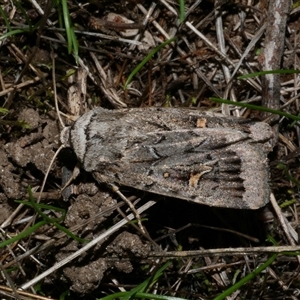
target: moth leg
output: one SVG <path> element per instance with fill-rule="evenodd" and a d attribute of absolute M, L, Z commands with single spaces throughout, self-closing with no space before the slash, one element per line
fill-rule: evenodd
<path fill-rule="evenodd" d="M 131 201 L 124 196 L 116 185 L 112 184 L 109 184 L 109 185 L 114 193 L 115 193 L 124 201 L 125 201 L 130 208 L 134 214 L 136 218 L 140 229 L 144 235 L 148 236 L 145 229 L 142 224 L 140 215 L 131 202 Z"/>
<path fill-rule="evenodd" d="M 63 168 L 62 175 L 62 183 L 63 187 L 61 189 L 61 193 L 64 200 L 64 201 L 68 201 L 68 200 L 72 193 L 72 189 L 70 185 L 73 180 L 79 175 L 80 171 L 79 164 L 77 164 L 72 172 L 68 169 L 65 167 Z"/>

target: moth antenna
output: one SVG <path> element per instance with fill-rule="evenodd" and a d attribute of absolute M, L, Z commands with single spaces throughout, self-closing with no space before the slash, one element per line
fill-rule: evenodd
<path fill-rule="evenodd" d="M 39 196 L 37 202 L 39 203 L 41 199 L 42 194 L 45 186 L 46 181 L 50 172 L 52 166 L 55 160 L 59 153 L 65 146 L 66 145 L 61 145 L 57 151 L 55 153 L 53 157 L 45 174 L 42 185 L 40 191 Z"/>
<path fill-rule="evenodd" d="M 55 56 L 52 48 L 51 54 L 52 62 L 52 72 L 53 84 L 54 98 L 55 106 L 58 118 L 62 128 L 65 128 L 66 127 L 60 115 L 59 109 L 58 106 L 57 95 L 55 71 Z M 52 166 L 56 158 L 60 152 L 65 146 L 63 143 L 55 153 L 51 161 L 44 177 L 42 185 L 40 191 L 37 201 L 39 203 L 41 199 L 42 194 L 49 174 Z"/>

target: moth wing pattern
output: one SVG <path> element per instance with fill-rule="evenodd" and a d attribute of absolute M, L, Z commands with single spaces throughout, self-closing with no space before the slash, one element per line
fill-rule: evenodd
<path fill-rule="evenodd" d="M 218 207 L 257 209 L 263 206 L 268 202 L 270 192 L 267 159 L 267 153 L 270 149 L 270 140 L 272 136 L 272 131 L 268 124 L 260 122 L 254 122 L 244 119 L 229 117 L 207 112 L 200 112 L 192 109 L 160 108 L 151 107 L 115 110 L 109 110 L 101 108 L 95 108 L 78 119 L 68 132 L 69 143 L 74 150 L 83 167 L 86 171 L 91 172 L 97 181 L 133 187 L 142 190 L 158 194 L 182 199 L 201 204 Z"/>

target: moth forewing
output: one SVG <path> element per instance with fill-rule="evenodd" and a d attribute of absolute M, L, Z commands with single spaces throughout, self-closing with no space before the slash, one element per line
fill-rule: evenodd
<path fill-rule="evenodd" d="M 243 181 L 244 191 L 242 204 L 240 208 L 244 208 L 257 209 L 262 207 L 269 202 L 270 193 L 268 160 L 265 153 L 259 148 L 259 145 L 247 144 L 242 144 L 236 145 L 235 149 L 239 154 L 241 158 L 242 166 L 242 171 L 240 176 Z"/>
<path fill-rule="evenodd" d="M 129 147 L 130 151 L 124 151 L 121 159 L 114 161 L 105 160 L 95 161 L 95 169 L 100 170 L 93 173 L 99 182 L 113 182 L 120 185 L 130 186 L 138 189 L 212 206 L 223 207 L 256 209 L 265 205 L 268 201 L 269 190 L 268 181 L 268 174 L 265 154 L 255 146 L 244 142 L 226 145 L 223 139 L 223 146 L 219 146 L 213 150 L 211 144 L 203 142 L 201 147 L 193 147 L 191 142 L 185 149 L 183 144 L 180 152 L 178 143 L 166 143 L 159 149 L 147 144 L 147 140 L 140 144 Z M 219 139 L 222 140 L 221 136 L 226 132 L 220 132 Z"/>
<path fill-rule="evenodd" d="M 224 117 L 218 114 L 203 113 L 192 110 L 160 108 L 113 110 L 95 109 L 87 113 L 78 119 L 70 130 L 70 143 L 86 171 L 92 172 L 97 181 L 127 186 L 163 195 L 170 196 L 206 205 L 221 207 L 256 209 L 265 205 L 268 201 L 270 191 L 268 183 L 269 176 L 267 162 L 267 153 L 260 149 L 266 149 L 272 134 L 270 128 L 267 124 L 234 118 Z M 252 132 L 259 129 L 260 133 Z"/>

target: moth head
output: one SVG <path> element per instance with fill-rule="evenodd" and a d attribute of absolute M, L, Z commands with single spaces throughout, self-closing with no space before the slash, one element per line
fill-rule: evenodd
<path fill-rule="evenodd" d="M 66 147 L 71 147 L 70 140 L 70 127 L 68 126 L 69 127 L 64 127 L 61 132 L 60 136 L 60 140 L 61 144 L 65 146 Z"/>

